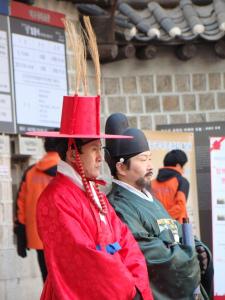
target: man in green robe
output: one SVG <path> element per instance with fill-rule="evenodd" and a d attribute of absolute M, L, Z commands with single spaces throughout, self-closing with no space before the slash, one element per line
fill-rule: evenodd
<path fill-rule="evenodd" d="M 176 221 L 172 219 L 161 204 L 157 200 L 153 198 L 148 188 L 152 173 L 151 156 L 148 143 L 142 131 L 135 128 L 129 128 L 127 118 L 122 114 L 118 113 L 110 116 L 106 123 L 106 134 L 117 134 L 132 135 L 134 138 L 130 140 L 107 140 L 105 150 L 105 159 L 109 166 L 113 178 L 112 189 L 108 197 L 117 214 L 130 228 L 142 251 L 145 256 L 149 274 L 150 282 L 153 294 L 155 300 L 176 300 L 209 299 L 207 294 L 202 286 L 200 291 L 201 279 L 211 271 L 211 254 L 207 247 L 199 241 L 195 239 L 195 245 L 191 246 L 182 244 L 182 226 Z"/>

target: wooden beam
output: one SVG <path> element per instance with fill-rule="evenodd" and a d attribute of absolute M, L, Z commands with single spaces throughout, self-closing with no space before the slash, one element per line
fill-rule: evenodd
<path fill-rule="evenodd" d="M 153 2 L 155 2 L 161 5 L 162 7 L 167 8 L 173 8 L 179 5 L 179 0 L 122 0 L 123 2 L 128 4 L 137 9 L 142 9 L 147 7 L 148 3 Z M 76 4 L 95 4 L 105 8 L 110 7 L 114 5 L 115 1 L 119 1 L 117 0 L 66 0 Z M 203 0 L 194 0 L 200 2 Z M 204 0 L 210 2 L 213 0 Z"/>
<path fill-rule="evenodd" d="M 118 45 L 114 44 L 100 44 L 102 45 L 98 45 L 99 54 L 100 60 L 100 62 L 104 63 L 109 62 L 111 62 L 115 60 L 118 54 Z"/>
<path fill-rule="evenodd" d="M 197 51 L 197 47 L 193 44 L 183 44 L 185 45 L 181 45 L 177 47 L 176 46 L 175 52 L 176 56 L 181 60 L 186 61 L 190 59 L 195 56 Z"/>
<path fill-rule="evenodd" d="M 99 5 L 101 7 L 108 7 L 112 6 L 113 2 L 112 0 L 71 0 L 69 1 L 75 4 L 92 4 Z"/>
<path fill-rule="evenodd" d="M 200 5 L 198 6 L 203 6 L 211 4 L 213 1 L 214 0 L 192 0 L 193 4 Z"/>
<path fill-rule="evenodd" d="M 149 46 L 139 47 L 136 49 L 136 54 L 137 58 L 145 60 L 143 59 L 151 59 L 155 58 L 156 54 L 157 54 L 157 50 L 156 46 L 151 45 L 147 45 Z"/>
<path fill-rule="evenodd" d="M 149 3 L 151 2 L 155 2 L 161 5 L 162 7 L 167 8 L 173 8 L 179 5 L 179 0 L 123 0 L 122 2 L 126 3 L 132 6 L 133 8 L 140 9 L 146 8 Z"/>
<path fill-rule="evenodd" d="M 214 47 L 216 53 L 218 57 L 222 58 L 223 60 L 225 57 L 225 41 L 223 40 L 221 40 L 217 42 Z"/>
<path fill-rule="evenodd" d="M 115 40 L 115 31 L 114 18 L 111 16 L 107 16 L 90 16 L 90 20 L 94 31 L 96 35 L 98 45 L 99 44 L 105 44 L 110 43 L 108 44 L 113 44 Z"/>
<path fill-rule="evenodd" d="M 131 58 L 135 57 L 136 49 L 134 45 L 132 44 L 127 44 L 127 45 L 119 47 L 118 56 L 117 54 L 116 60 L 120 60 L 124 59 Z"/>

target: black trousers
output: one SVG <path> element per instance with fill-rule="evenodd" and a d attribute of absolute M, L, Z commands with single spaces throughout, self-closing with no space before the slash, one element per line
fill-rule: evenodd
<path fill-rule="evenodd" d="M 38 263 L 41 271 L 43 282 L 45 282 L 47 275 L 47 269 L 45 261 L 44 252 L 43 250 L 36 250 L 37 252 Z"/>

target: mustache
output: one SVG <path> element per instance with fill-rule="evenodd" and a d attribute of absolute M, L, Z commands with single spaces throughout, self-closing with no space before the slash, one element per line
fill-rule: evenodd
<path fill-rule="evenodd" d="M 149 169 L 151 170 L 145 174 L 145 177 L 151 177 L 153 174 L 153 169 Z"/>

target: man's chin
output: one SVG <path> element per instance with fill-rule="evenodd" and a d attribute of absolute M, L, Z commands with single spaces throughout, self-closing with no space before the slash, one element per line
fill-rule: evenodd
<path fill-rule="evenodd" d="M 140 178 L 136 181 L 136 185 L 141 189 L 149 189 L 150 185 L 150 179 L 147 180 L 147 177 L 144 177 Z"/>

